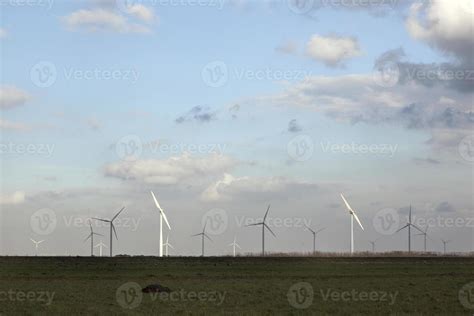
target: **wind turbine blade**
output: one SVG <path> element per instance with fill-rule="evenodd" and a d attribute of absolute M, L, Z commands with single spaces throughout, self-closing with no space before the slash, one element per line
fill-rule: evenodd
<path fill-rule="evenodd" d="M 325 227 L 323 228 L 322 228 L 315 232 L 315 234 L 316 234 L 326 229 L 326 227 Z"/>
<path fill-rule="evenodd" d="M 151 191 L 150 191 L 155 203 L 156 207 L 158 208 L 164 219 L 166 224 L 171 231 L 171 228 L 165 213 L 161 207 L 153 192 Z"/>
<path fill-rule="evenodd" d="M 165 212 L 161 210 L 161 215 L 162 213 L 163 219 L 164 219 L 167 226 L 168 226 L 169 230 L 171 230 L 171 228 L 165 213 L 163 213 Z"/>
<path fill-rule="evenodd" d="M 409 226 L 409 224 L 406 225 L 399 229 L 394 233 L 396 233 L 400 231 Z"/>
<path fill-rule="evenodd" d="M 364 228 L 361 223 L 361 222 L 358 217 L 356 213 L 354 211 L 352 215 L 355 217 L 355 218 L 362 230 L 364 230 Z"/>
<path fill-rule="evenodd" d="M 241 247 L 237 244 L 235 244 L 237 248 L 241 249 Z"/>
<path fill-rule="evenodd" d="M 191 237 L 199 236 L 203 234 L 202 233 L 198 233 L 198 234 L 191 235 Z"/>
<path fill-rule="evenodd" d="M 264 223 L 263 225 L 271 232 L 274 237 L 276 237 L 276 236 L 272 230 L 271 230 L 269 226 Z"/>
<path fill-rule="evenodd" d="M 36 241 L 34 239 L 30 238 L 31 241 L 36 244 Z"/>
<path fill-rule="evenodd" d="M 203 235 L 211 241 L 213 240 L 206 234 Z"/>
<path fill-rule="evenodd" d="M 313 234 L 317 233 L 315 231 L 310 228 L 310 227 L 305 224 L 304 224 L 307 229 L 308 230 L 312 232 Z"/>
<path fill-rule="evenodd" d="M 113 221 L 114 221 L 125 208 L 126 207 L 122 207 L 122 209 L 110 220 Z"/>
<path fill-rule="evenodd" d="M 105 222 L 111 222 L 109 220 L 101 219 L 102 218 L 97 218 L 93 217 L 92 219 L 93 219 Z"/>
<path fill-rule="evenodd" d="M 267 216 L 271 205 L 269 203 L 267 210 L 263 219 L 263 222 L 265 222 Z"/>
<path fill-rule="evenodd" d="M 417 230 L 421 232 L 421 234 L 424 234 L 424 232 L 419 228 L 415 225 L 413 224 L 409 224 L 412 226 L 417 229 Z"/>
<path fill-rule="evenodd" d="M 84 238 L 84 242 L 91 238 L 92 234 L 93 233 L 89 234 L 87 238 L 85 240 Z"/>
<path fill-rule="evenodd" d="M 168 248 L 169 247 L 173 249 L 175 248 L 170 244 L 168 244 Z"/>
<path fill-rule="evenodd" d="M 39 241 L 38 242 L 39 245 L 41 243 L 45 241 L 43 240 Z M 449 240 L 448 242 L 450 242 Z"/>
<path fill-rule="evenodd" d="M 105 235 L 102 234 L 93 232 L 92 234 L 94 235 L 103 236 Z"/>
<path fill-rule="evenodd" d="M 260 223 L 256 223 L 245 225 L 247 227 L 252 226 L 256 226 L 261 225 L 264 223 L 262 222 Z"/>
<path fill-rule="evenodd" d="M 115 227 L 112 222 L 110 224 L 112 225 L 112 229 L 114 233 L 117 240 L 118 240 L 118 237 L 116 232 Z"/>
<path fill-rule="evenodd" d="M 345 204 L 347 209 L 353 212 L 354 212 L 349 204 L 345 198 L 342 193 L 340 195 L 343 200 Z"/>

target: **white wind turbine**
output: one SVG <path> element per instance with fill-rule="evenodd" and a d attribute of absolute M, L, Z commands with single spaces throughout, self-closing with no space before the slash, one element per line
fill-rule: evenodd
<path fill-rule="evenodd" d="M 233 243 L 232 243 L 227 246 L 233 246 L 233 257 L 237 256 L 236 255 L 236 247 L 240 249 L 242 248 L 236 243 L 236 238 L 234 235 L 234 238 Z"/>
<path fill-rule="evenodd" d="M 174 249 L 174 247 L 169 243 L 168 238 L 169 240 L 169 234 L 166 239 L 166 243 L 164 244 L 165 248 L 165 256 L 168 256 L 169 252 L 168 247 L 172 249 Z"/>
<path fill-rule="evenodd" d="M 325 229 L 326 229 L 325 227 L 320 229 L 317 231 L 315 231 L 309 227 L 310 226 L 305 225 L 306 229 L 310 231 L 312 233 L 313 237 L 313 254 L 315 254 L 315 246 L 316 238 L 317 234 L 324 230 Z"/>
<path fill-rule="evenodd" d="M 167 224 L 169 230 L 171 230 L 171 228 L 166 216 L 166 215 L 158 202 L 153 192 L 151 191 L 150 191 L 153 198 L 156 206 L 158 209 L 160 213 L 160 227 L 159 246 L 159 257 L 162 257 L 163 255 L 163 219 L 165 220 L 166 226 Z"/>
<path fill-rule="evenodd" d="M 94 246 L 94 248 L 100 247 L 99 248 L 99 256 L 102 257 L 103 249 L 103 248 L 107 248 L 107 247 L 101 240 L 100 243 Z"/>
<path fill-rule="evenodd" d="M 270 208 L 270 206 L 269 204 L 266 212 L 263 218 L 262 222 L 246 225 L 247 226 L 257 226 L 261 225 L 262 227 L 262 256 L 265 256 L 265 229 L 266 227 L 275 238 L 276 236 L 270 228 L 265 222 Z"/>
<path fill-rule="evenodd" d="M 204 237 L 208 238 L 212 243 L 212 239 L 207 235 L 205 231 L 207 223 L 207 220 L 204 226 L 202 232 L 191 236 L 191 237 L 200 236 L 201 236 L 202 240 L 202 257 L 204 257 L 204 247 L 205 249 Z"/>
<path fill-rule="evenodd" d="M 343 200 L 345 204 L 347 209 L 349 212 L 351 216 L 351 233 L 350 250 L 351 255 L 354 251 L 354 217 L 363 231 L 364 229 L 356 213 L 355 212 L 348 203 L 344 196 L 343 196 L 341 192 L 341 197 Z"/>
<path fill-rule="evenodd" d="M 111 220 L 104 219 L 98 218 L 92 218 L 94 219 L 105 222 L 110 224 L 110 257 L 114 256 L 113 255 L 113 245 L 112 230 L 115 235 L 116 239 L 118 240 L 117 234 L 113 222 L 118 216 L 125 208 L 124 206 Z"/>
<path fill-rule="evenodd" d="M 89 219 L 90 230 L 90 234 L 88 236 L 84 241 L 84 242 L 88 240 L 89 238 L 91 241 L 90 249 L 91 251 L 91 256 L 94 256 L 93 252 L 94 236 L 94 235 L 103 236 L 102 234 L 96 233 L 93 230 L 92 225 L 90 220 Z"/>
<path fill-rule="evenodd" d="M 38 247 L 40 243 L 41 245 L 41 243 L 45 241 L 43 240 L 37 241 L 31 238 L 30 239 L 35 245 L 35 256 L 38 256 Z"/>

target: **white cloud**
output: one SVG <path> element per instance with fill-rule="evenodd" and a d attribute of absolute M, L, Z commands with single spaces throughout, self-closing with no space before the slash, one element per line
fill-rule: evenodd
<path fill-rule="evenodd" d="M 448 52 L 465 61 L 473 59 L 474 37 L 472 32 L 473 14 L 468 10 L 469 0 L 448 1 L 442 0 L 433 0 L 426 3 L 416 3 L 411 5 L 409 15 L 406 21 L 406 25 L 409 32 L 414 38 L 419 39 L 444 52 Z"/>
<path fill-rule="evenodd" d="M 5 29 L 1 28 L 0 29 L 0 39 L 6 38 L 7 36 L 7 31 Z"/>
<path fill-rule="evenodd" d="M 25 200 L 25 192 L 21 191 L 16 191 L 15 193 L 9 194 L 0 195 L 0 205 L 14 205 L 23 203 Z"/>
<path fill-rule="evenodd" d="M 30 129 L 31 127 L 26 125 L 22 123 L 13 122 L 2 119 L 0 119 L 0 130 L 22 131 L 26 131 Z"/>
<path fill-rule="evenodd" d="M 128 13 L 143 21 L 148 23 L 152 22 L 155 18 L 154 13 L 151 9 L 146 7 L 146 6 L 140 4 L 136 4 L 128 7 L 127 8 Z"/>
<path fill-rule="evenodd" d="M 213 176 L 219 176 L 236 165 L 235 161 L 229 157 L 221 155 L 215 154 L 204 157 L 193 157 L 186 153 L 182 155 L 160 160 L 158 159 L 139 160 L 131 162 L 123 161 L 109 164 L 105 166 L 104 171 L 106 176 L 118 178 L 124 180 L 132 180 L 144 183 L 165 185 L 182 183 L 188 181 L 206 179 Z"/>
<path fill-rule="evenodd" d="M 7 109 L 22 105 L 29 99 L 29 95 L 24 91 L 17 88 L 13 86 L 0 86 L 0 109 Z"/>
<path fill-rule="evenodd" d="M 86 9 L 79 10 L 63 17 L 63 20 L 67 26 L 73 29 L 83 29 L 92 32 L 102 31 L 124 33 L 148 33 L 152 31 L 146 26 L 132 22 L 131 23 L 127 17 L 108 10 L 98 8 L 100 9 L 84 10 Z"/>
<path fill-rule="evenodd" d="M 304 182 L 283 177 L 235 177 L 229 174 L 224 174 L 223 178 L 213 183 L 204 190 L 201 195 L 201 199 L 205 201 L 216 201 L 231 200 L 235 198 L 244 198 L 250 195 L 280 194 L 283 193 L 286 197 L 292 190 L 301 193 L 305 188 L 308 189 L 313 190 L 317 188 L 315 184 Z"/>
<path fill-rule="evenodd" d="M 329 36 L 313 35 L 307 44 L 306 50 L 308 55 L 315 60 L 321 61 L 329 67 L 334 67 L 341 66 L 345 60 L 359 56 L 361 53 L 357 40 L 351 37 Z"/>

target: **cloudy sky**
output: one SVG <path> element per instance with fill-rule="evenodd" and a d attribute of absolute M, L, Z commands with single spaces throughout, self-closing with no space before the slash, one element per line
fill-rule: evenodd
<path fill-rule="evenodd" d="M 173 230 L 165 232 L 174 248 L 172 255 L 200 255 L 200 240 L 189 236 L 201 232 L 204 222 L 213 241 L 206 245 L 209 255 L 229 254 L 234 234 L 244 253 L 260 251 L 260 229 L 244 226 L 259 221 L 271 203 L 268 221 L 277 238 L 266 234 L 268 252 L 310 251 L 313 237 L 304 227 L 327 228 L 318 235 L 317 248 L 323 251 L 348 251 L 350 218 L 338 193 L 342 192 L 359 215 L 365 230 L 355 229 L 356 250 L 371 250 L 370 240 L 377 240 L 376 250 L 406 250 L 407 232 L 394 233 L 407 222 L 408 208 L 412 204 L 413 222 L 424 231 L 428 228 L 428 250 L 442 251 L 441 239 L 451 240 L 448 251 L 473 251 L 474 233 L 473 169 L 474 163 L 474 39 L 473 30 L 474 8 L 470 0 L 413 2 L 392 0 L 364 1 L 281 0 L 277 1 L 223 0 L 151 0 L 25 1 L 1 1 L 0 32 L 0 156 L 0 253 L 11 255 L 35 254 L 34 246 L 30 239 L 45 240 L 39 247 L 40 254 L 89 254 L 88 243 L 83 242 L 89 231 L 87 219 L 94 216 L 110 218 L 122 207 L 126 207 L 116 224 L 119 239 L 114 248 L 116 254 L 156 254 L 158 246 L 158 215 L 149 191 L 153 190 L 167 214 Z M 95 239 L 109 243 L 107 227 L 94 220 L 94 231 L 106 235 Z M 423 250 L 423 236 L 413 236 L 413 249 Z"/>

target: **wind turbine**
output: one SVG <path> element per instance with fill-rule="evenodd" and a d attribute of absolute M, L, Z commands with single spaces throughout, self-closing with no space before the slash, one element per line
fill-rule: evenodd
<path fill-rule="evenodd" d="M 425 231 L 421 233 L 415 234 L 418 236 L 423 235 L 424 237 L 424 252 L 428 251 L 427 250 L 427 239 L 428 237 L 431 241 L 432 239 L 427 235 L 427 231 L 429 227 L 428 225 L 425 229 Z"/>
<path fill-rule="evenodd" d="M 43 240 L 37 241 L 31 238 L 30 239 L 35 245 L 35 256 L 38 256 L 38 247 L 40 243 L 41 245 L 41 243 L 45 241 Z"/>
<path fill-rule="evenodd" d="M 237 256 L 236 255 L 236 247 L 240 249 L 242 248 L 236 243 L 236 238 L 234 235 L 234 238 L 233 243 L 232 243 L 227 246 L 233 246 L 233 257 Z"/>
<path fill-rule="evenodd" d="M 446 247 L 447 249 L 446 245 L 452 241 L 448 240 L 441 239 L 441 240 L 443 244 L 444 250 L 444 254 L 446 254 Z"/>
<path fill-rule="evenodd" d="M 102 234 L 96 233 L 93 230 L 91 223 L 91 221 L 89 221 L 90 229 L 90 233 L 86 239 L 85 238 L 84 242 L 88 240 L 89 239 L 91 239 L 91 246 L 90 244 L 91 250 L 91 256 L 94 256 L 93 252 L 94 242 L 93 244 L 94 236 L 94 235 L 103 236 Z"/>
<path fill-rule="evenodd" d="M 102 257 L 103 250 L 102 252 L 103 247 L 107 248 L 107 247 L 101 240 L 100 243 L 94 246 L 95 248 L 98 247 L 99 247 L 99 256 Z"/>
<path fill-rule="evenodd" d="M 247 226 L 256 226 L 261 225 L 262 227 L 262 256 L 265 256 L 265 228 L 267 228 L 275 238 L 276 236 L 273 232 L 265 222 L 266 219 L 270 208 L 270 206 L 269 204 L 267 210 L 265 214 L 262 222 L 246 225 Z"/>
<path fill-rule="evenodd" d="M 171 228 L 166 216 L 166 215 L 161 207 L 158 202 L 153 192 L 151 191 L 150 191 L 153 198 L 156 206 L 158 209 L 160 213 L 160 227 L 159 246 L 159 257 L 162 257 L 163 255 L 163 219 L 165 220 L 166 226 L 167 224 L 169 230 L 171 230 Z"/>
<path fill-rule="evenodd" d="M 98 218 L 92 218 L 94 219 L 105 222 L 110 224 L 110 257 L 112 257 L 113 251 L 113 245 L 112 230 L 115 235 L 116 239 L 118 240 L 117 234 L 113 222 L 118 216 L 125 208 L 124 206 L 111 220 L 104 219 Z"/>
<path fill-rule="evenodd" d="M 349 212 L 351 216 L 351 233 L 350 250 L 351 255 L 354 251 L 354 217 L 363 231 L 364 229 L 356 213 L 355 212 L 348 203 L 342 193 L 340 195 L 344 202 L 346 206 L 346 207 Z"/>
<path fill-rule="evenodd" d="M 375 252 L 376 244 L 376 242 L 381 238 L 378 238 L 376 239 L 368 242 L 372 245 L 372 252 Z"/>
<path fill-rule="evenodd" d="M 315 246 L 316 236 L 317 234 L 327 228 L 322 228 L 315 232 L 314 230 L 309 227 L 310 226 L 305 225 L 305 226 L 307 229 L 308 230 L 312 233 L 313 237 L 313 255 L 315 252 Z"/>
<path fill-rule="evenodd" d="M 202 256 L 204 256 L 204 237 L 208 238 L 211 242 L 212 240 L 205 232 L 206 227 L 207 223 L 207 220 L 205 224 L 202 232 L 191 236 L 191 237 L 200 236 L 202 237 Z"/>
<path fill-rule="evenodd" d="M 408 252 L 411 252 L 411 227 L 413 227 L 415 228 L 422 233 L 423 233 L 423 231 L 411 222 L 411 215 L 412 211 L 411 206 L 410 204 L 409 216 L 407 224 L 401 228 L 396 231 L 396 233 L 406 228 L 408 228 Z"/>
<path fill-rule="evenodd" d="M 168 256 L 168 247 L 174 249 L 174 247 L 168 242 L 169 234 L 166 239 L 166 243 L 164 244 L 165 248 L 165 256 Z"/>

